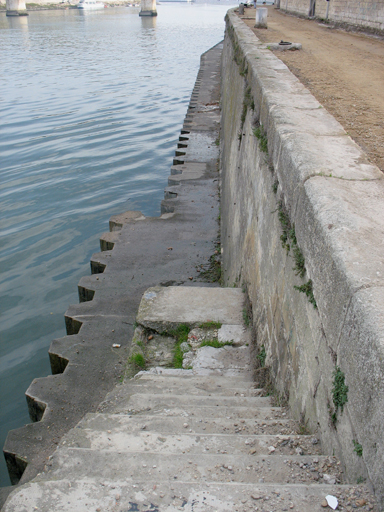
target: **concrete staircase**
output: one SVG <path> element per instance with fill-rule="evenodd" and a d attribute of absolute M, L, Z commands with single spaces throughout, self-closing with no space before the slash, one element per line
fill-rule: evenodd
<path fill-rule="evenodd" d="M 312 512 L 328 505 L 324 498 L 329 494 L 338 498 L 340 510 L 352 504 L 370 510 L 374 509 L 373 500 L 364 487 L 342 485 L 342 469 L 335 458 L 321 455 L 319 440 L 314 436 L 298 435 L 299 428 L 284 408 L 272 406 L 270 398 L 262 396 L 264 391 L 255 387 L 251 365 L 249 334 L 243 326 L 225 323 L 226 317 L 232 322 L 242 316 L 242 295 L 241 290 L 174 287 L 179 289 L 152 289 L 144 296 L 138 317 L 143 323 L 156 321 L 160 325 L 178 324 L 187 314 L 191 328 L 210 319 L 223 324 L 217 334 L 218 339 L 226 332 L 240 332 L 232 346 L 195 348 L 191 357 L 192 369 L 176 369 L 157 367 L 141 372 L 115 389 L 100 406 L 98 412 L 86 415 L 82 421 L 64 437 L 42 474 L 13 492 L 4 507 L 4 512 L 57 511 L 85 512 L 172 511 L 204 512 L 223 511 L 289 511 Z M 222 298 L 220 310 L 215 312 L 215 301 L 206 299 L 203 308 L 200 299 L 210 294 L 219 302 L 218 289 Z M 184 305 L 174 303 L 174 294 L 184 293 Z M 193 314 L 193 303 L 199 305 Z"/>

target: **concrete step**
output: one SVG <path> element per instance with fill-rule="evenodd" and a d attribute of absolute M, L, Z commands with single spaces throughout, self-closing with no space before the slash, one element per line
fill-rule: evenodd
<path fill-rule="evenodd" d="M 155 394 L 142 392 L 144 393 L 126 394 L 120 398 L 120 407 L 128 407 L 136 410 L 140 408 L 156 408 L 156 409 L 177 407 L 184 408 L 188 408 L 193 411 L 194 407 L 243 407 L 248 409 L 258 407 L 268 407 L 271 403 L 270 397 L 258 397 L 235 396 L 209 395 L 175 394 L 171 396 L 164 394 Z M 126 392 L 130 393 L 129 388 Z"/>
<path fill-rule="evenodd" d="M 251 371 L 250 356 L 250 350 L 248 346 L 244 345 L 238 347 L 226 346 L 219 349 L 208 346 L 205 346 L 197 349 L 189 363 L 193 368 L 193 370 L 217 370 L 226 371 L 229 376 L 231 371 L 236 372 Z M 190 354 L 188 353 L 184 358 Z"/>
<path fill-rule="evenodd" d="M 130 393 L 136 392 L 157 395 L 164 395 L 169 399 L 177 395 L 210 396 L 244 397 L 259 397 L 264 394 L 264 390 L 259 388 L 249 387 L 245 389 L 234 385 L 223 386 L 215 384 L 213 380 L 209 382 L 198 382 L 200 381 L 189 382 L 185 379 L 181 384 L 180 381 L 168 382 L 161 381 L 159 377 L 158 381 L 148 380 L 142 380 L 139 382 L 131 382 L 127 387 Z"/>
<path fill-rule="evenodd" d="M 222 368 L 218 369 L 201 368 L 185 369 L 176 369 L 161 367 L 155 367 L 137 374 L 135 378 L 136 378 L 143 374 L 148 375 L 176 376 L 191 377 L 204 377 L 221 378 L 224 380 L 228 378 L 235 379 L 245 383 L 253 383 L 253 373 L 251 369 L 240 369 L 234 370 Z"/>
<path fill-rule="evenodd" d="M 113 414 L 90 413 L 77 425 L 76 429 L 70 432 L 66 438 L 68 443 L 72 438 L 72 434 L 80 429 L 85 430 L 89 429 L 96 432 L 103 431 L 112 431 L 118 427 L 130 433 L 146 431 L 147 432 L 161 432 L 161 434 L 175 434 L 182 433 L 185 429 L 184 424 L 188 422 L 188 432 L 192 431 L 195 434 L 230 434 L 253 435 L 283 435 L 288 436 L 297 440 L 297 425 L 293 420 L 280 418 L 276 420 L 245 419 L 241 419 L 230 417 L 218 417 L 199 419 L 193 416 L 169 416 L 138 414 L 129 415 Z M 317 446 L 313 445 L 317 450 Z M 311 439 L 316 439 L 315 436 Z"/>
<path fill-rule="evenodd" d="M 203 407 L 195 406 L 192 411 L 189 407 L 179 407 L 166 404 L 166 403 L 161 406 L 156 406 L 152 407 L 139 405 L 135 408 L 127 403 L 108 407 L 107 412 L 115 414 L 132 414 L 136 415 L 149 414 L 157 416 L 170 417 L 174 416 L 183 417 L 194 417 L 199 419 L 218 418 L 235 418 L 240 420 L 248 418 L 269 419 L 276 419 L 281 417 L 278 408 L 268 407 L 255 407 L 251 409 L 248 407 L 209 406 Z"/>
<path fill-rule="evenodd" d="M 325 473 L 330 478 L 334 478 L 336 483 L 341 480 L 340 466 L 335 462 L 328 463 L 329 458 L 324 456 L 252 455 L 224 454 L 210 453 L 209 446 L 202 445 L 199 453 L 188 452 L 188 447 L 183 445 L 181 436 L 178 442 L 176 438 L 175 444 L 179 444 L 179 453 L 161 453 L 149 451 L 126 452 L 122 450 L 95 450 L 79 448 L 68 448 L 61 446 L 52 459 L 52 466 L 46 478 L 50 480 L 68 479 L 72 482 L 84 477 L 85 468 L 92 468 L 92 479 L 100 480 L 104 479 L 118 481 L 123 477 L 125 481 L 134 484 L 136 480 L 149 480 L 153 483 L 174 481 L 187 482 L 210 482 L 265 483 L 321 483 L 326 477 L 321 478 Z M 326 472 L 320 471 L 322 465 L 326 465 Z"/>
<path fill-rule="evenodd" d="M 192 327 L 211 321 L 217 322 L 228 325 L 242 325 L 243 321 L 242 315 L 244 295 L 240 289 L 234 288 L 219 288 L 171 286 L 169 287 L 156 287 L 148 289 L 144 294 L 141 301 L 137 317 L 137 322 L 144 327 L 160 332 L 172 330 L 181 324 L 186 324 Z"/>
<path fill-rule="evenodd" d="M 182 375 L 184 383 L 189 383 L 195 385 L 212 387 L 217 390 L 235 387 L 235 388 L 240 387 L 246 389 L 254 388 L 255 386 L 253 379 L 248 378 L 248 374 L 229 377 L 204 375 L 200 375 L 192 370 L 178 370 L 174 369 L 171 374 L 170 369 L 159 368 L 159 373 L 156 374 L 151 371 L 139 372 L 131 382 L 135 382 L 139 380 L 142 382 L 155 382 L 167 386 L 174 386 L 174 384 L 179 382 L 178 377 Z M 181 372 L 181 375 L 175 374 L 175 371 Z"/>
<path fill-rule="evenodd" d="M 118 425 L 106 430 L 75 429 L 63 442 L 67 448 L 82 448 L 93 450 L 113 451 L 126 453 L 139 452 L 147 452 L 173 454 L 186 453 L 197 454 L 207 450 L 211 453 L 230 453 L 234 455 L 292 455 L 297 450 L 304 455 L 307 447 L 312 449 L 311 436 L 302 436 L 299 442 L 287 436 L 232 434 L 207 433 L 203 432 L 201 427 L 199 433 L 193 433 L 186 421 L 181 428 L 182 434 L 165 434 L 163 430 L 156 432 L 147 432 L 147 424 L 141 424 L 142 431 L 132 430 L 126 426 Z M 299 445 L 296 449 L 295 444 Z"/>
<path fill-rule="evenodd" d="M 82 478 L 72 482 L 67 480 L 32 482 L 25 485 L 23 493 L 15 494 L 8 503 L 6 512 L 15 512 L 28 511 L 50 512 L 54 510 L 62 512 L 104 512 L 119 511 L 158 512 L 175 512 L 179 510 L 186 512 L 246 512 L 260 510 L 279 512 L 292 511 L 311 512 L 323 510 L 320 504 L 328 494 L 336 496 L 341 504 L 345 504 L 353 493 L 352 486 L 328 485 L 313 485 L 293 484 L 289 485 L 258 483 L 254 484 L 220 483 L 173 482 L 151 482 L 136 479 L 134 484 L 123 479 L 113 480 L 109 479 L 97 480 Z"/>

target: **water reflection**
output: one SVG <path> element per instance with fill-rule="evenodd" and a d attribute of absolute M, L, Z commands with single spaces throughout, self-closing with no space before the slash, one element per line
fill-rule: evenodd
<path fill-rule="evenodd" d="M 9 24 L 12 29 L 22 29 L 28 31 L 28 16 L 7 16 L 6 18 Z"/>
<path fill-rule="evenodd" d="M 141 16 L 141 25 L 144 30 L 154 29 L 156 28 L 157 20 L 157 16 Z"/>

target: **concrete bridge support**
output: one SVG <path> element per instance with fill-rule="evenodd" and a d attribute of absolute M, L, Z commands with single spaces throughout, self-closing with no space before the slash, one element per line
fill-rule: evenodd
<path fill-rule="evenodd" d="M 25 0 L 6 0 L 6 16 L 27 16 L 28 14 L 26 8 Z"/>
<path fill-rule="evenodd" d="M 141 9 L 139 15 L 142 16 L 157 16 L 156 4 L 156 0 L 141 0 Z"/>

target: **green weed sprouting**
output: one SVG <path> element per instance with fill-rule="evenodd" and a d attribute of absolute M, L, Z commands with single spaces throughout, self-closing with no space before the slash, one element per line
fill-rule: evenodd
<path fill-rule="evenodd" d="M 130 357 L 129 362 L 139 368 L 144 369 L 146 365 L 146 362 L 144 357 L 141 353 L 138 353 L 134 354 Z"/>
<path fill-rule="evenodd" d="M 300 292 L 305 294 L 307 297 L 310 303 L 313 305 L 314 309 L 317 309 L 317 304 L 313 294 L 313 285 L 312 280 L 308 280 L 307 283 L 304 284 L 300 286 L 294 286 L 295 289 Z"/>
<path fill-rule="evenodd" d="M 176 329 L 171 331 L 168 333 L 164 333 L 176 338 L 176 344 L 174 348 L 173 361 L 173 368 L 182 368 L 183 362 L 183 353 L 180 346 L 183 342 L 187 342 L 188 338 L 188 335 L 190 331 L 190 327 L 185 324 L 179 324 Z"/>
<path fill-rule="evenodd" d="M 272 191 L 273 189 L 274 194 L 277 194 L 278 189 L 279 181 L 276 179 L 273 184 L 272 187 Z"/>
<path fill-rule="evenodd" d="M 289 217 L 285 209 L 282 201 L 279 201 L 278 210 L 278 216 L 280 223 L 282 231 L 282 235 L 279 237 L 282 243 L 282 247 L 286 249 L 288 253 L 290 250 L 290 246 L 289 242 L 290 236 L 291 225 Z"/>
<path fill-rule="evenodd" d="M 294 257 L 295 265 L 293 268 L 294 271 L 296 276 L 300 276 L 302 279 L 304 276 L 306 271 L 305 264 L 305 260 L 301 250 L 296 243 L 293 247 L 293 253 Z"/>
<path fill-rule="evenodd" d="M 282 233 L 280 237 L 282 247 L 286 249 L 288 254 L 292 248 L 293 253 L 293 257 L 295 264 L 293 268 L 295 275 L 304 278 L 306 271 L 304 255 L 298 245 L 295 230 L 295 225 L 290 223 L 290 219 L 282 200 L 280 200 L 278 204 L 278 217 L 280 222 Z M 309 280 L 301 286 L 293 286 L 296 290 L 305 294 L 315 309 L 317 309 L 317 304 L 313 292 L 313 285 L 312 280 Z"/>
<path fill-rule="evenodd" d="M 362 445 L 355 440 L 352 440 L 352 442 L 354 446 L 354 451 L 357 455 L 358 457 L 362 457 L 363 452 L 363 448 Z"/>
<path fill-rule="evenodd" d="M 245 77 L 248 73 L 248 67 L 246 63 L 246 59 L 244 58 L 241 66 L 240 67 L 240 76 Z"/>
<path fill-rule="evenodd" d="M 253 111 L 255 107 L 254 102 L 254 100 L 252 96 L 252 91 L 250 86 L 248 86 L 245 91 L 244 96 L 242 111 L 241 118 L 241 129 L 242 131 L 244 125 L 248 109 L 250 107 Z"/>
<path fill-rule="evenodd" d="M 333 385 L 332 392 L 333 402 L 337 412 L 339 407 L 343 413 L 343 407 L 348 401 L 348 392 L 349 388 L 345 383 L 345 374 L 341 370 L 339 366 L 336 366 L 333 372 Z"/>
<path fill-rule="evenodd" d="M 265 366 L 266 354 L 265 346 L 263 345 L 262 345 L 260 350 L 257 356 L 256 355 L 256 359 L 260 362 L 260 366 L 263 367 Z"/>
<path fill-rule="evenodd" d="M 263 130 L 261 126 L 259 126 L 255 128 L 254 127 L 253 132 L 254 136 L 259 140 L 259 143 L 261 151 L 267 154 L 268 154 L 268 141 L 266 133 Z"/>
<path fill-rule="evenodd" d="M 242 312 L 243 314 L 243 318 L 244 324 L 248 327 L 250 324 L 250 319 L 247 309 L 244 308 Z"/>
<path fill-rule="evenodd" d="M 233 343 L 232 341 L 222 342 L 217 341 L 219 340 L 206 340 L 202 342 L 201 341 L 200 347 L 208 346 L 216 348 L 222 348 L 222 347 L 230 345 L 230 346 L 234 344 Z"/>
<path fill-rule="evenodd" d="M 213 321 L 207 321 L 209 322 L 205 322 L 199 325 L 199 328 L 208 330 L 211 329 L 219 329 L 222 327 L 222 323 Z"/>

